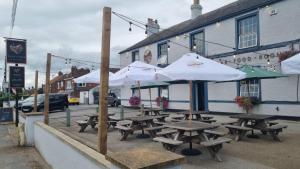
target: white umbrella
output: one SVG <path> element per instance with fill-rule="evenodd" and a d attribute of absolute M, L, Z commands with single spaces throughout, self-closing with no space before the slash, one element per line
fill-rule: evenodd
<path fill-rule="evenodd" d="M 165 68 L 157 72 L 157 79 L 160 80 L 170 81 L 181 80 L 186 80 L 190 81 L 190 113 L 192 110 L 192 80 L 213 81 L 225 81 L 240 80 L 246 78 L 246 73 L 240 71 L 231 67 L 221 64 L 210 59 L 205 58 L 197 54 L 193 53 L 189 53 L 182 56 L 182 57 Z"/>
<path fill-rule="evenodd" d="M 189 53 L 182 56 L 182 57 L 165 68 L 157 72 L 157 79 L 166 81 L 170 80 L 174 81 L 175 80 L 187 80 L 191 81 L 195 80 L 210 81 L 228 81 L 244 79 L 246 77 L 246 73 L 225 65 L 219 63 L 210 59 L 205 58 L 197 54 L 193 53 Z"/>
<path fill-rule="evenodd" d="M 160 68 L 140 61 L 136 61 L 118 71 L 109 80 L 110 87 L 111 86 L 120 86 L 133 85 L 137 84 L 139 89 L 139 97 L 141 97 L 140 88 L 140 83 L 143 83 L 152 82 L 156 80 L 156 72 L 162 68 Z M 152 107 L 152 105 L 150 102 L 150 106 Z M 150 97 L 150 101 L 151 103 L 151 99 Z M 150 95 L 151 97 L 151 92 Z"/>
<path fill-rule="evenodd" d="M 296 54 L 296 55 L 281 62 L 281 67 L 282 73 L 286 74 L 290 74 L 293 75 L 291 74 L 297 75 L 295 74 L 299 75 L 297 77 L 297 93 L 296 91 L 297 97 L 297 101 L 299 100 L 298 96 L 299 90 L 299 83 L 300 67 L 300 53 Z"/>
<path fill-rule="evenodd" d="M 281 62 L 281 65 L 282 73 L 287 74 L 300 74 L 300 53 L 298 54 L 296 54 L 296 55 Z"/>
<path fill-rule="evenodd" d="M 85 75 L 79 77 L 73 80 L 77 83 L 94 83 L 99 84 L 100 82 L 100 69 L 97 70 L 92 72 L 91 72 Z M 109 72 L 109 78 L 114 75 L 113 73 Z"/>

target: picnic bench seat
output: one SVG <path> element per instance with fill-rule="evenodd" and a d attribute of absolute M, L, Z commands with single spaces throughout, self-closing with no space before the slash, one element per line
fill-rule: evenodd
<path fill-rule="evenodd" d="M 218 138 L 227 135 L 225 133 L 213 130 L 204 130 L 204 132 L 210 140 L 211 138 L 216 139 Z"/>
<path fill-rule="evenodd" d="M 129 134 L 133 134 L 133 129 L 129 127 L 118 125 L 114 128 L 117 128 L 121 134 L 122 136 L 120 140 L 121 141 L 122 141 L 126 140 Z"/>
<path fill-rule="evenodd" d="M 279 132 L 282 132 L 283 129 L 288 127 L 289 126 L 285 125 L 275 124 L 277 125 L 273 125 L 266 128 L 261 129 L 262 132 L 268 132 L 273 138 L 273 140 L 277 141 L 281 141 L 280 140 L 278 137 Z"/>
<path fill-rule="evenodd" d="M 206 123 L 212 123 L 217 121 L 215 120 L 211 120 L 213 119 L 207 120 L 203 120 L 205 119 L 199 121 Z"/>
<path fill-rule="evenodd" d="M 154 127 L 149 127 L 144 129 L 144 130 L 149 132 L 149 133 L 152 138 L 156 137 L 156 133 L 161 131 L 163 129 L 167 127 L 161 126 L 156 126 Z"/>
<path fill-rule="evenodd" d="M 210 120 L 214 118 L 213 116 L 202 116 L 202 119 L 205 120 Z"/>
<path fill-rule="evenodd" d="M 162 126 L 166 124 L 166 122 L 153 121 L 155 122 L 153 123 L 157 126 Z"/>
<path fill-rule="evenodd" d="M 179 146 L 184 143 L 183 142 L 183 141 L 174 140 L 169 138 L 161 137 L 156 137 L 152 140 L 159 142 L 161 142 L 164 148 L 167 150 L 174 152 L 178 146 Z"/>
<path fill-rule="evenodd" d="M 184 116 L 174 116 L 172 117 L 171 118 L 171 119 L 176 120 L 183 120 L 184 118 Z"/>
<path fill-rule="evenodd" d="M 177 130 L 164 130 L 160 132 L 158 132 L 157 131 L 156 136 L 161 137 L 172 138 L 173 134 L 177 133 Z"/>
<path fill-rule="evenodd" d="M 276 125 L 280 123 L 272 121 L 271 121 L 269 121 L 266 123 L 270 126 Z"/>
<path fill-rule="evenodd" d="M 79 132 L 83 132 L 86 128 L 88 126 L 88 122 L 85 120 L 79 120 L 75 122 L 80 126 L 80 128 Z"/>
<path fill-rule="evenodd" d="M 232 140 L 228 138 L 220 137 L 217 139 L 206 141 L 201 142 L 200 144 L 208 149 L 209 152 L 212 157 L 213 158 L 218 161 L 221 162 L 222 160 L 219 156 L 218 154 L 219 150 L 223 147 L 223 143 L 230 143 Z"/>
<path fill-rule="evenodd" d="M 234 125 L 238 123 L 238 121 L 228 121 L 230 122 L 226 122 L 220 123 L 223 125 Z"/>
<path fill-rule="evenodd" d="M 253 129 L 248 127 L 233 125 L 225 125 L 223 126 L 229 129 L 229 133 L 235 135 L 235 141 L 240 141 L 242 137 L 244 137 L 248 131 L 253 131 Z"/>
<path fill-rule="evenodd" d="M 131 125 L 132 121 L 128 120 L 124 120 L 117 122 L 117 125 L 123 126 L 127 126 Z"/>

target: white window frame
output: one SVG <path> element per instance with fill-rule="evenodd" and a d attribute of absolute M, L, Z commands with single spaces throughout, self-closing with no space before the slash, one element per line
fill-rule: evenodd
<path fill-rule="evenodd" d="M 253 97 L 260 98 L 260 85 L 259 80 L 243 80 L 245 81 L 240 81 L 240 96 L 245 97 Z M 249 96 L 248 93 L 248 84 L 250 81 L 249 88 Z"/>
<path fill-rule="evenodd" d="M 249 48 L 253 47 L 258 46 L 259 36 L 259 23 L 258 16 L 256 13 L 255 15 L 251 15 L 247 17 L 239 19 L 238 18 L 237 24 L 238 33 L 237 31 L 238 40 L 238 49 L 242 49 Z"/>

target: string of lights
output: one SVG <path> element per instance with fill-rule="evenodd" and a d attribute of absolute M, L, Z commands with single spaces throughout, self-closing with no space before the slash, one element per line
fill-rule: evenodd
<path fill-rule="evenodd" d="M 116 12 L 115 11 L 111 12 L 116 16 L 125 21 L 129 23 L 129 31 L 133 31 L 132 30 L 131 26 L 133 25 L 144 30 L 146 30 L 145 33 L 147 33 L 147 27 L 150 26 L 142 22 L 132 18 Z M 249 65 L 249 66 L 270 68 L 271 66 L 275 70 L 278 63 L 272 64 L 270 64 L 269 54 L 252 51 L 254 52 L 250 52 L 260 55 L 267 55 L 268 57 L 267 62 L 267 66 L 263 65 Z M 208 41 L 203 39 L 197 38 L 194 37 L 195 40 L 198 40 L 207 43 L 217 45 L 228 48 L 234 50 L 234 53 L 237 53 L 235 47 L 233 47 L 223 44 L 216 42 Z M 191 47 L 179 43 L 171 40 L 169 38 L 168 42 L 171 43 L 172 43 L 185 48 L 192 52 L 196 52 L 189 48 Z M 237 67 L 245 65 L 247 65 L 248 64 L 243 64 L 237 63 L 227 60 L 219 59 L 220 62 L 223 63 L 221 62 L 231 63 L 237 65 Z M 157 36 L 161 37 L 159 33 L 149 31 L 153 34 Z M 194 42 L 193 47 L 194 50 L 196 45 L 196 44 Z M 168 45 L 168 50 L 170 50 L 170 45 Z M 233 57 L 236 58 L 236 54 L 234 54 Z M 168 31 L 170 31 L 169 29 Z"/>

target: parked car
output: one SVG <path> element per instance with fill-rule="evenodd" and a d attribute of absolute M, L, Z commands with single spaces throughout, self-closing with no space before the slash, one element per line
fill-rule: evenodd
<path fill-rule="evenodd" d="M 69 105 L 79 105 L 80 103 L 80 102 L 79 98 L 75 97 L 71 97 L 68 99 Z"/>
<path fill-rule="evenodd" d="M 50 94 L 49 95 L 49 112 L 52 112 L 60 110 L 63 111 L 67 108 L 68 108 L 69 103 L 68 102 L 68 98 L 67 94 L 57 94 L 52 93 Z M 44 105 L 45 95 L 43 94 L 39 94 L 37 97 L 37 111 L 39 112 L 43 112 L 44 110 Z M 27 102 L 22 104 L 22 112 L 26 113 L 28 112 L 32 112 L 33 110 L 34 105 L 34 101 L 30 102 Z"/>
<path fill-rule="evenodd" d="M 31 97 L 27 97 L 27 98 L 23 100 L 19 100 L 18 103 L 18 110 L 21 110 L 22 109 L 22 105 L 25 103 L 30 102 L 34 102 L 34 96 L 29 96 Z M 16 107 L 16 103 L 14 107 L 15 109 Z"/>
<path fill-rule="evenodd" d="M 117 97 L 115 93 L 108 93 L 107 102 L 108 100 L 108 105 L 109 105 L 113 107 L 117 107 L 117 106 L 121 105 L 121 99 L 120 101 L 119 97 Z M 93 93 L 94 97 L 94 104 L 99 104 L 99 92 L 95 92 Z"/>

